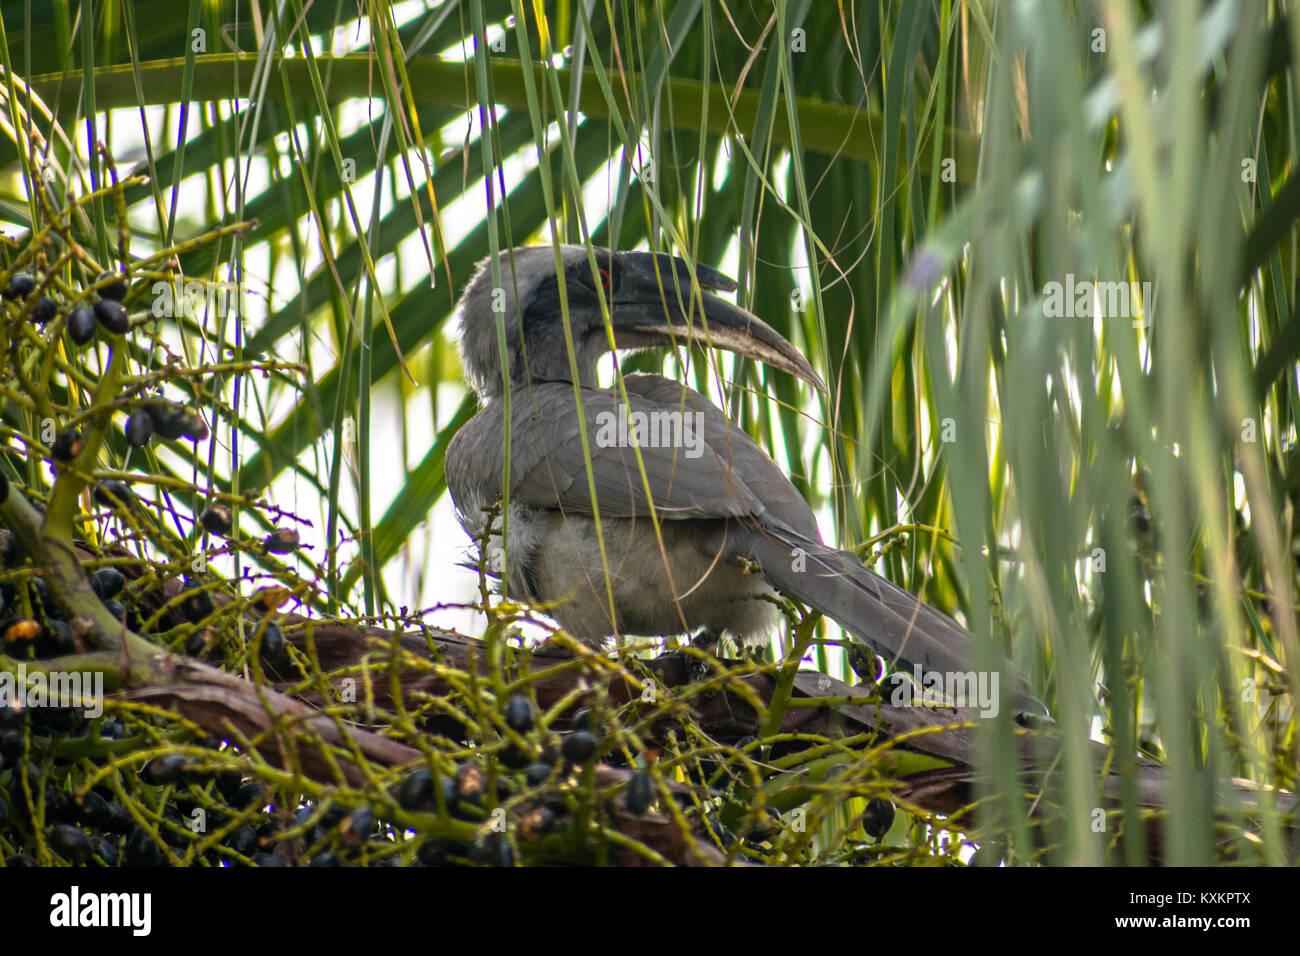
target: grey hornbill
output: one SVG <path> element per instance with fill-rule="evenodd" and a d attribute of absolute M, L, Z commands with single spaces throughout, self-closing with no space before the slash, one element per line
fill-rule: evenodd
<path fill-rule="evenodd" d="M 702 628 L 752 644 L 765 640 L 780 614 L 767 595 L 779 590 L 835 620 L 889 661 L 928 672 L 969 672 L 972 636 L 956 622 L 863 566 L 855 554 L 823 545 L 812 511 L 779 467 L 703 395 L 656 374 L 625 375 L 626 406 L 619 390 L 598 387 L 597 362 L 612 349 L 600 302 L 604 296 L 618 351 L 694 343 L 733 351 L 799 377 L 824 391 L 819 375 L 793 346 L 759 318 L 711 293 L 734 290 L 735 283 L 709 266 L 695 266 L 695 294 L 688 263 L 665 254 L 595 250 L 595 273 L 585 246 L 562 246 L 557 272 L 554 246 L 546 245 L 503 250 L 499 258 L 500 289 L 493 288 L 490 262 L 485 260 L 459 300 L 460 346 L 464 370 L 484 406 L 451 440 L 444 470 L 461 524 L 482 545 L 488 513 L 501 497 L 506 453 L 505 393 L 510 392 L 510 476 L 504 566 L 497 562 L 508 595 L 552 605 L 550 613 L 571 635 L 596 648 L 613 635 L 659 636 L 689 633 Z M 1021 697 L 1028 688 L 1010 679 L 999 682 Z M 569 335 L 565 334 L 560 284 L 567 300 Z"/>

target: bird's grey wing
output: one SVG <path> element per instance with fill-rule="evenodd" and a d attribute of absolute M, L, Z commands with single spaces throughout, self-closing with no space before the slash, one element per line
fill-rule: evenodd
<path fill-rule="evenodd" d="M 594 485 L 596 505 L 604 518 L 649 517 L 651 501 L 660 520 L 750 518 L 762 523 L 775 522 L 817 540 L 816 524 L 809 507 L 778 466 L 741 430 L 701 395 L 658 376 L 627 375 L 630 411 L 684 416 L 683 442 L 634 447 L 618 429 L 621 398 L 614 392 L 597 389 L 581 390 L 582 419 L 572 385 L 565 383 L 536 384 L 516 392 L 512 401 L 511 496 L 516 503 L 538 508 L 556 508 L 573 514 L 594 515 L 591 492 Z M 455 498 L 458 485 L 479 487 L 489 496 L 499 495 L 503 464 L 504 430 L 501 403 L 496 401 L 467 424 L 448 453 L 447 475 Z M 585 452 L 579 422 L 586 422 L 587 447 Z M 638 450 L 645 474 L 644 480 L 638 462 Z"/>

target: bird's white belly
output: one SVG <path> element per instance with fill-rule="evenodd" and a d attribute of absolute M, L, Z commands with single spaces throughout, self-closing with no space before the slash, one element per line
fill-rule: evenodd
<path fill-rule="evenodd" d="M 705 550 L 701 542 L 706 536 L 724 542 L 722 535 L 702 535 L 699 524 L 661 520 L 657 539 L 650 520 L 602 519 L 599 539 L 594 518 L 511 507 L 507 561 L 507 594 L 552 605 L 549 613 L 569 634 L 596 648 L 616 633 L 626 636 L 682 635 L 702 627 L 729 632 L 737 639 L 750 644 L 766 641 L 780 614 L 776 606 L 763 596 L 774 594 L 758 574 L 748 574 L 732 560 L 723 543 L 720 554 Z"/>
<path fill-rule="evenodd" d="M 729 631 L 739 639 L 764 640 L 778 616 L 777 608 L 761 596 L 773 593 L 757 574 L 746 574 L 725 554 L 706 553 L 692 536 L 694 529 L 669 521 L 661 521 L 658 539 L 649 520 L 607 519 L 601 522 L 604 550 L 603 559 L 594 519 L 583 517 L 562 518 L 550 513 L 551 530 L 532 565 L 538 590 L 544 601 L 560 601 L 571 598 L 552 612 L 559 623 L 584 642 L 597 645 L 616 632 L 630 636 L 654 636 L 686 633 L 702 627 Z M 611 593 L 615 617 L 611 620 Z"/>

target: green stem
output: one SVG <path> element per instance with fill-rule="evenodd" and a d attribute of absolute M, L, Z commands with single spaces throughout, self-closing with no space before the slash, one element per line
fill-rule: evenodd
<path fill-rule="evenodd" d="M 812 642 L 816 625 L 822 616 L 813 612 L 802 620 L 794 633 L 794 643 L 784 662 L 776 681 L 772 697 L 767 706 L 764 719 L 758 734 L 761 739 L 778 733 L 783 719 L 789 707 L 795 678 L 802 660 Z"/>

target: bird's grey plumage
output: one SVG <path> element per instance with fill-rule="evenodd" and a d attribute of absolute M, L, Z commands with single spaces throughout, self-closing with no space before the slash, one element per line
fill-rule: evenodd
<path fill-rule="evenodd" d="M 506 253 L 501 256 L 502 293 L 511 403 L 508 540 L 503 574 L 507 593 L 552 605 L 552 614 L 567 631 L 595 647 L 612 635 L 668 635 L 708 628 L 751 643 L 765 640 L 780 615 L 767 597 L 777 589 L 828 615 L 892 662 L 948 673 L 970 670 L 970 635 L 954 621 L 863 566 L 854 554 L 823 545 L 811 510 L 779 467 L 706 397 L 660 375 L 625 375 L 625 412 L 691 422 L 700 434 L 696 442 L 614 442 L 598 440 L 624 404 L 619 391 L 597 387 L 596 362 L 610 350 L 596 289 L 607 286 L 616 345 L 621 349 L 665 345 L 684 338 L 733 348 L 821 384 L 802 356 L 759 319 L 706 291 L 731 286 L 722 274 L 697 266 L 698 283 L 706 290 L 692 297 L 687 269 L 679 259 L 600 251 L 594 276 L 584 246 L 562 246 L 562 272 L 557 274 L 552 246 L 516 248 L 513 271 Z M 486 404 L 448 446 L 446 479 L 463 525 L 476 542 L 482 539 L 486 510 L 502 496 L 506 447 L 505 394 L 489 266 L 483 264 L 461 302 L 461 350 L 468 377 Z M 558 303 L 558 275 L 564 276 L 574 357 L 571 362 Z"/>

